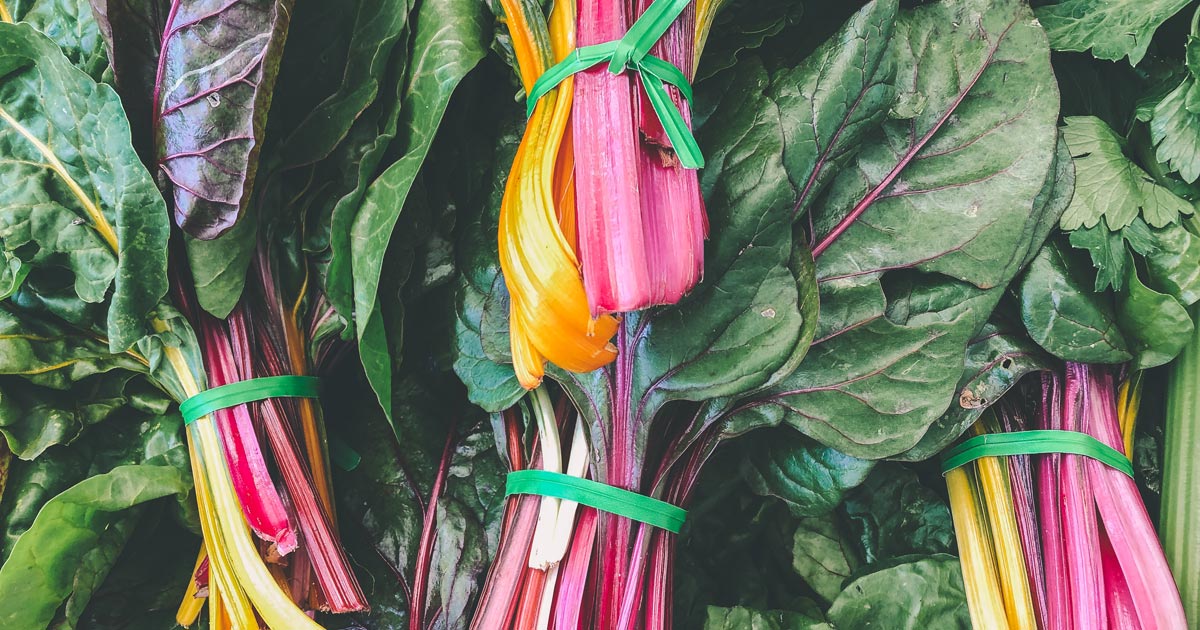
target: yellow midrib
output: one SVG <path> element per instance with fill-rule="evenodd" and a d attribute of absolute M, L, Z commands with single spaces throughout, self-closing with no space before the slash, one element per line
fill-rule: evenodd
<path fill-rule="evenodd" d="M 118 241 L 115 232 L 96 204 L 70 175 L 62 163 L 47 145 L 35 136 L 0 105 L 0 120 L 4 121 L 34 146 L 46 161 L 46 166 L 52 170 L 64 183 L 75 197 L 91 220 L 93 226 L 115 254 L 119 252 Z"/>
<path fill-rule="evenodd" d="M 13 23 L 14 21 L 11 14 L 5 4 L 4 0 L 0 0 L 0 22 Z"/>

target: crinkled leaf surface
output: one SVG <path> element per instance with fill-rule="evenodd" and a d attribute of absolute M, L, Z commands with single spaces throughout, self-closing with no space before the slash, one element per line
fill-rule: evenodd
<path fill-rule="evenodd" d="M 708 608 L 708 616 L 703 626 L 705 630 L 824 630 L 832 627 L 822 620 L 803 613 L 784 611 L 764 611 L 739 606 L 730 608 L 712 607 Z"/>
<path fill-rule="evenodd" d="M 765 496 L 773 496 L 784 501 L 796 516 L 812 516 L 825 514 L 840 504 L 846 491 L 861 484 L 873 467 L 873 462 L 853 458 L 790 430 L 770 429 L 749 434 L 739 446 L 742 452 L 742 472 L 753 492 Z"/>
<path fill-rule="evenodd" d="M 130 144 L 129 128 L 115 92 L 73 67 L 52 42 L 25 24 L 0 26 L 0 162 L 0 236 L 7 250 L 15 252 L 35 268 L 50 267 L 66 269 L 74 276 L 74 291 L 84 303 L 110 302 L 107 310 L 107 334 L 111 350 L 118 353 L 148 333 L 147 316 L 166 291 L 166 250 L 169 228 L 163 201 Z"/>
<path fill-rule="evenodd" d="M 1189 0 L 1061 0 L 1037 8 L 1036 16 L 1049 35 L 1052 47 L 1056 50 L 1075 51 L 1091 51 L 1096 58 L 1116 61 L 1128 56 L 1131 64 L 1136 65 L 1142 60 L 1158 27 L 1169 18 L 1189 4 Z"/>
<path fill-rule="evenodd" d="M 883 463 L 874 470 L 865 483 L 850 493 L 843 508 L 849 523 L 848 531 L 856 538 L 865 564 L 873 565 L 908 555 L 925 555 L 952 552 L 955 545 L 953 524 L 947 503 L 935 492 L 922 484 L 912 471 L 894 463 Z"/>
<path fill-rule="evenodd" d="M 28 23 L 53 40 L 72 63 L 95 80 L 100 81 L 108 65 L 102 37 L 88 0 L 6 0 L 7 9 L 14 21 Z"/>
<path fill-rule="evenodd" d="M 171 183 L 176 223 L 192 236 L 211 239 L 231 228 L 251 201 L 254 180 L 276 76 L 293 4 L 291 0 L 203 0 L 196 2 L 173 0 L 161 41 L 152 112 L 157 169 Z"/>

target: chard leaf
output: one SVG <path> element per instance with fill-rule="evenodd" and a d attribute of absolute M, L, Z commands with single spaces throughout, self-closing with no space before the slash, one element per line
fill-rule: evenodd
<path fill-rule="evenodd" d="M 1125 230 L 1112 230 L 1108 227 L 1106 219 L 1102 219 L 1094 227 L 1079 227 L 1068 233 L 1071 247 L 1088 251 L 1097 274 L 1093 289 L 1099 293 L 1110 288 L 1117 292 L 1125 289 L 1125 282 L 1132 259 L 1126 245 Z"/>
<path fill-rule="evenodd" d="M 67 269 L 74 277 L 74 292 L 82 302 L 97 304 L 112 299 L 107 309 L 107 334 L 111 352 L 120 353 L 148 333 L 148 315 L 166 292 L 166 252 L 169 230 L 164 203 L 130 144 L 129 128 L 115 92 L 71 66 L 54 44 L 27 25 L 0 25 L 0 158 L 5 164 L 0 173 L 0 237 L 6 249 L 37 269 Z"/>
<path fill-rule="evenodd" d="M 965 349 L 996 304 L 1002 287 L 1016 274 L 1042 240 L 1060 209 L 1046 200 L 1044 190 L 1056 179 L 1054 126 L 1059 108 L 1045 41 L 1026 9 L 1011 2 L 965 2 L 930 4 L 901 15 L 892 39 L 897 54 L 898 100 L 878 139 L 856 145 L 854 168 L 843 168 L 811 206 L 817 235 L 840 233 L 847 217 L 857 217 L 832 244 L 818 244 L 817 274 L 821 289 L 821 321 L 809 356 L 788 379 L 736 406 L 726 430 L 731 434 L 784 421 L 826 444 L 857 457 L 887 457 L 912 447 L 954 400 Z M 970 31 L 952 26 L 966 23 L 978 25 Z"/>
<path fill-rule="evenodd" d="M 1164 228 L 1149 230 L 1153 245 L 1141 250 L 1147 267 L 1150 286 L 1175 297 L 1185 305 L 1191 305 L 1200 300 L 1200 237 L 1196 236 L 1179 224 L 1174 224 Z"/>
<path fill-rule="evenodd" d="M 54 41 L 71 63 L 95 80 L 100 81 L 108 65 L 102 37 L 88 0 L 7 0 L 7 9 L 13 21 L 28 23 Z M 6 3 L 0 0 L 0 6 Z"/>
<path fill-rule="evenodd" d="M 708 607 L 708 616 L 703 626 L 704 630 L 824 630 L 833 628 L 819 617 L 814 617 L 807 614 L 787 611 L 763 611 L 740 606 L 728 608 Z"/>
<path fill-rule="evenodd" d="M 1055 50 L 1074 51 L 1091 51 L 1096 58 L 1117 61 L 1127 56 L 1131 65 L 1137 65 L 1145 55 L 1155 32 L 1165 21 L 1188 5 L 1191 0 L 1061 0 L 1039 7 L 1035 13 L 1045 29 Z"/>
<path fill-rule="evenodd" d="M 135 148 L 147 164 L 155 164 L 155 140 L 152 136 L 153 123 L 152 107 L 156 84 L 159 52 L 166 21 L 171 10 L 172 0 L 90 0 L 99 30 L 103 37 L 116 86 L 130 123 Z"/>
<path fill-rule="evenodd" d="M 703 50 L 696 78 L 697 82 L 734 66 L 742 52 L 757 49 L 769 38 L 776 36 L 787 27 L 799 23 L 805 12 L 805 4 L 783 0 L 773 0 L 766 2 L 759 0 L 718 0 L 719 9 L 713 21 L 708 41 Z"/>
<path fill-rule="evenodd" d="M 808 518 L 800 521 L 794 534 L 792 550 L 794 569 L 821 598 L 831 603 L 839 594 L 859 563 L 839 524 L 832 519 Z"/>
<path fill-rule="evenodd" d="M 866 575 L 851 582 L 833 603 L 828 612 L 829 621 L 834 627 L 849 628 L 884 627 L 900 630 L 917 630 L 925 628 L 971 628 L 971 622 L 967 607 L 959 560 L 955 557 L 939 554 L 904 563 Z"/>
<path fill-rule="evenodd" d="M 1116 317 L 1110 296 L 1092 292 L 1088 265 L 1074 252 L 1055 241 L 1050 241 L 1038 254 L 1016 287 L 1022 320 L 1031 338 L 1047 351 L 1064 360 L 1092 363 L 1120 363 L 1132 359 L 1127 342 L 1116 323 Z"/>
<path fill-rule="evenodd" d="M 846 492 L 862 483 L 874 466 L 873 462 L 853 458 L 818 443 L 793 431 L 772 429 L 754 433 L 744 438 L 739 447 L 742 457 L 742 473 L 751 489 L 759 495 L 776 497 L 785 502 L 795 516 L 819 516 L 827 513 L 840 504 Z"/>
<path fill-rule="evenodd" d="M 958 398 L 937 421 L 933 423 L 917 445 L 894 458 L 906 461 L 920 461 L 934 457 L 952 443 L 976 421 L 987 408 L 1002 397 L 1027 374 L 1052 369 L 1056 362 L 1030 339 L 1019 321 L 1010 321 L 998 311 L 967 348 L 966 365 L 958 385 Z"/>
<path fill-rule="evenodd" d="M 857 540 L 866 564 L 875 565 L 908 555 L 925 555 L 952 552 L 955 544 L 954 530 L 950 512 L 946 502 L 933 491 L 921 484 L 916 475 L 909 469 L 894 463 L 883 463 L 875 468 L 865 483 L 851 492 L 843 507 L 849 523 L 848 529 Z"/>
<path fill-rule="evenodd" d="M 292 8 L 292 0 L 205 0 L 201 2 L 172 1 L 161 41 L 152 111 L 157 170 L 172 184 L 175 221 L 184 231 L 198 238 L 213 239 L 231 228 L 249 204 L 279 63 Z"/>
<path fill-rule="evenodd" d="M 186 494 L 190 487 L 189 479 L 173 466 L 143 464 L 116 467 L 109 472 L 86 479 L 47 502 L 41 509 L 29 530 L 23 534 L 0 569 L 0 587 L 6 595 L 0 606 L 0 618 L 6 627 L 35 629 L 48 627 L 65 601 L 66 627 L 73 628 L 91 594 L 100 584 L 130 535 L 136 517 L 128 509 L 145 502 L 171 495 Z"/>
<path fill-rule="evenodd" d="M 423 379 L 407 371 L 398 373 L 393 403 L 395 425 L 382 415 L 364 386 L 344 388 L 341 400 L 363 420 L 343 427 L 340 436 L 363 457 L 355 470 L 336 472 L 341 527 L 354 535 L 347 537 L 348 550 L 365 575 L 361 579 L 373 607 L 361 622 L 367 627 L 408 627 L 411 602 L 407 599 L 414 585 L 422 527 L 430 502 L 436 502 L 432 532 L 435 536 L 429 568 L 424 628 L 465 628 L 498 541 L 500 518 L 505 505 L 503 483 L 506 466 L 496 455 L 491 428 L 467 407 L 461 395 L 437 390 Z M 444 475 L 440 496 L 431 496 L 439 473 Z"/>
<path fill-rule="evenodd" d="M 383 326 L 378 293 L 385 254 L 401 210 L 428 151 L 451 96 L 461 80 L 486 55 L 487 47 L 483 4 L 470 0 L 449 0 L 441 2 L 424 2 L 417 8 L 412 57 L 406 77 L 400 126 L 393 152 L 401 156 L 368 187 L 360 208 L 338 207 L 332 215 L 329 293 L 331 301 L 343 314 L 353 313 L 364 369 L 386 413 L 390 416 L 392 362 L 387 344 L 383 339 Z"/>
<path fill-rule="evenodd" d="M 1095 227 L 1103 217 L 1110 229 L 1120 229 L 1129 226 L 1139 215 L 1153 227 L 1162 227 L 1177 221 L 1180 215 L 1190 215 L 1193 211 L 1191 204 L 1155 182 L 1152 177 L 1124 155 L 1122 142 L 1107 124 L 1094 116 L 1066 117 L 1063 135 L 1075 160 L 1076 172 L 1076 193 L 1061 220 L 1061 229 L 1068 231 L 1083 227 Z"/>
<path fill-rule="evenodd" d="M 1150 289 L 1140 280 L 1135 269 L 1131 268 L 1128 277 L 1128 291 L 1117 298 L 1117 322 L 1128 341 L 1133 358 L 1132 368 L 1139 370 L 1160 366 L 1174 359 L 1185 346 L 1193 331 L 1193 322 L 1185 307 L 1176 298 Z"/>

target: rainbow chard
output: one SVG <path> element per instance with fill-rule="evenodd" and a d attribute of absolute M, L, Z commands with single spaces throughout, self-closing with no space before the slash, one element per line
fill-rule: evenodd
<path fill-rule="evenodd" d="M 547 366 L 556 396 L 569 400 L 589 426 L 592 479 L 686 506 L 705 461 L 724 437 L 784 423 L 842 451 L 865 458 L 891 457 L 915 446 L 957 397 L 967 347 L 995 307 L 1006 286 L 1037 250 L 1065 205 L 1055 134 L 1058 106 L 1044 35 L 1021 3 L 968 0 L 927 4 L 909 11 L 888 0 L 869 3 L 799 66 L 750 59 L 695 86 L 707 125 L 697 131 L 707 161 L 700 180 L 712 229 L 704 260 L 705 278 L 675 305 L 626 313 L 615 333 L 616 358 L 609 366 L 581 374 Z M 578 526 L 572 548 L 592 561 L 585 571 L 559 567 L 557 596 L 582 597 L 581 618 L 603 628 L 668 627 L 674 540 L 670 533 L 601 512 L 594 531 Z M 506 342 L 524 334 L 525 320 L 510 325 L 507 310 L 528 297 L 504 292 L 512 267 L 497 279 L 495 254 L 480 247 L 468 252 L 458 310 L 456 369 L 474 401 L 497 412 L 521 398 L 522 386 L 506 363 L 521 362 Z M 474 623 L 479 628 L 505 628 L 511 611 L 531 609 L 519 575 L 537 511 L 526 497 L 511 500 L 518 523 L 506 533 Z M 576 186 L 581 260 L 587 280 L 586 240 L 597 221 L 585 217 L 584 196 L 616 195 L 622 191 Z M 594 109 L 573 109 L 573 115 L 624 115 L 621 103 L 575 89 L 576 98 L 594 98 Z M 951 70 L 924 57 L 932 49 L 966 62 Z M 580 130 L 575 128 L 576 175 L 582 175 Z M 486 212 L 479 228 L 492 229 L 498 218 Z M 578 25 L 582 27 L 591 3 L 581 1 Z M 821 255 L 814 260 L 808 243 L 820 243 Z M 610 152 L 597 150 L 590 160 L 608 160 Z M 969 34 L 952 24 L 976 24 Z M 503 237 L 507 205 L 498 220 Z"/>

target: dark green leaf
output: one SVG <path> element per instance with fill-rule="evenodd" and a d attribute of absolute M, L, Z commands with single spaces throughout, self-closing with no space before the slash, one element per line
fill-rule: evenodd
<path fill-rule="evenodd" d="M 840 504 L 846 491 L 861 484 L 873 467 L 873 463 L 848 456 L 789 430 L 769 429 L 746 436 L 738 445 L 743 454 L 743 474 L 751 488 L 760 495 L 777 497 L 785 502 L 794 515 L 801 516 L 819 516 L 827 513 Z"/>
<path fill-rule="evenodd" d="M 740 53 L 758 48 L 769 38 L 779 34 L 786 27 L 800 22 L 804 12 L 804 4 L 787 0 L 773 0 L 766 2 L 759 0 L 734 0 L 714 3 L 720 5 L 702 54 L 696 80 L 700 81 L 735 65 Z"/>
<path fill-rule="evenodd" d="M 1042 250 L 1030 265 L 1028 270 L 1017 286 L 1022 320 L 1032 339 L 1049 352 L 1065 360 L 1093 363 L 1121 363 L 1132 358 L 1126 341 L 1116 323 L 1116 316 L 1108 295 L 1093 293 L 1089 265 L 1068 248 L 1051 240 Z"/>
<path fill-rule="evenodd" d="M 875 469 L 864 484 L 853 491 L 847 498 L 844 509 L 850 524 L 849 530 L 858 539 L 865 563 L 872 565 L 908 555 L 925 555 L 952 552 L 955 544 L 954 528 L 949 509 L 945 501 L 934 492 L 920 483 L 916 475 L 905 467 L 892 463 L 883 463 Z"/>
<path fill-rule="evenodd" d="M 380 278 L 387 246 L 408 193 L 426 156 L 451 95 L 464 76 L 484 57 L 487 47 L 483 5 L 472 0 L 451 0 L 442 2 L 424 2 L 417 10 L 412 57 L 407 77 L 396 150 L 401 157 L 371 184 L 360 207 L 332 214 L 332 256 L 329 271 L 331 282 L 343 287 L 353 286 L 353 312 L 359 338 L 372 326 L 372 318 L 383 317 L 378 310 Z M 364 369 L 386 411 L 390 417 L 391 363 L 386 354 L 362 355 Z M 349 305 L 331 292 L 331 300 L 345 313 Z M 353 275 L 353 283 L 346 282 L 347 274 Z"/>
<path fill-rule="evenodd" d="M 839 594 L 859 563 L 839 522 L 829 518 L 809 518 L 800 520 L 794 534 L 792 550 L 794 570 L 827 602 L 832 602 Z"/>
<path fill-rule="evenodd" d="M 30 528 L 18 541 L 4 565 L 0 567 L 0 587 L 6 595 L 0 606 L 0 616 L 6 627 L 35 629 L 47 627 L 64 601 L 68 603 L 68 627 L 73 627 L 88 599 L 115 561 L 135 522 L 127 510 L 146 501 L 188 492 L 190 482 L 175 466 L 133 465 L 118 467 L 109 472 L 82 481 L 45 504 Z"/>
<path fill-rule="evenodd" d="M 95 80 L 100 81 L 108 63 L 101 35 L 88 0 L 8 0 L 7 7 L 14 21 L 28 23 L 53 40 L 72 63 Z"/>
<path fill-rule="evenodd" d="M 762 611 L 739 606 L 730 608 L 709 607 L 703 630 L 824 630 L 832 627 L 819 618 L 800 613 L 785 611 Z"/>
<path fill-rule="evenodd" d="M 1170 361 L 1180 352 L 1191 337 L 1193 329 L 1193 322 L 1185 307 L 1174 297 L 1160 293 L 1146 287 L 1138 277 L 1136 270 L 1131 269 L 1128 278 L 1128 291 L 1117 298 L 1117 321 L 1129 344 L 1134 357 L 1132 367 L 1139 370 L 1160 366 Z"/>

